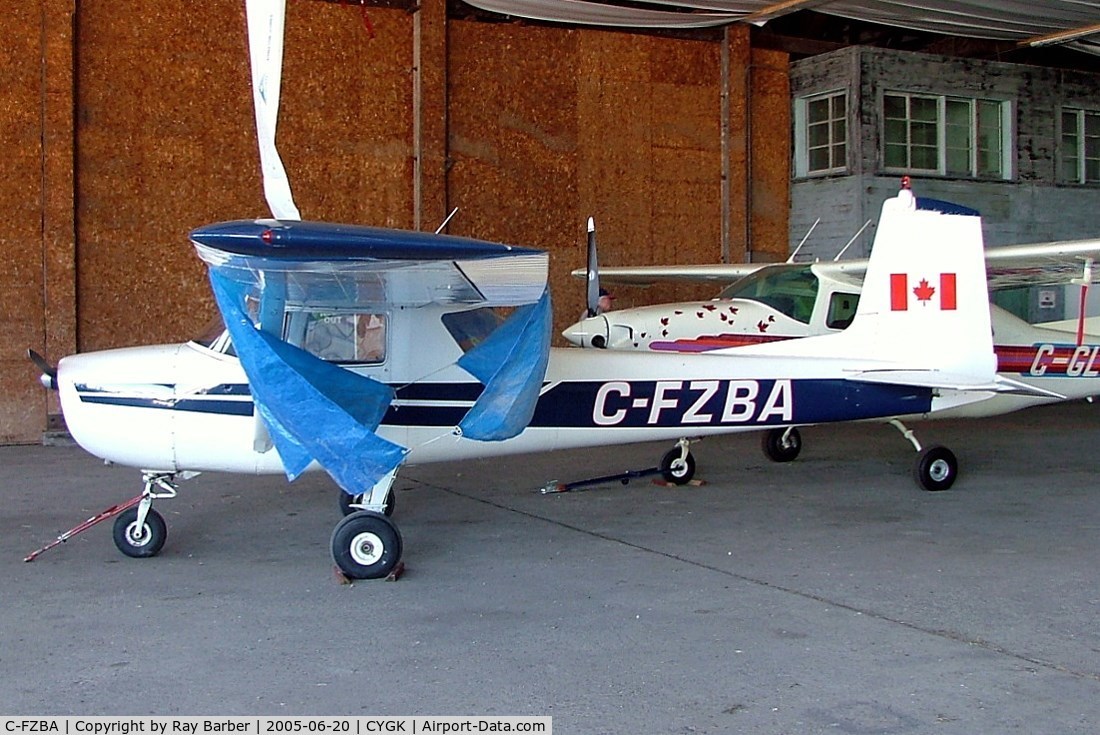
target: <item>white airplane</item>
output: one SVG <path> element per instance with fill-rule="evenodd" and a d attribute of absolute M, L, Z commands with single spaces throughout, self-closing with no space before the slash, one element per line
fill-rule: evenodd
<path fill-rule="evenodd" d="M 57 387 L 73 439 L 95 456 L 143 470 L 146 489 L 118 512 L 113 539 L 122 552 L 133 557 L 154 556 L 166 541 L 166 526 L 151 501 L 176 494 L 176 480 L 206 471 L 297 474 L 324 468 L 354 501 L 332 535 L 332 554 L 339 568 L 352 579 L 390 575 L 402 554 L 401 535 L 385 514 L 400 466 L 528 452 L 660 440 L 680 440 L 661 463 L 671 481 L 689 480 L 695 466 L 684 437 L 917 414 L 932 414 L 1031 389 L 995 374 L 979 217 L 920 211 L 904 193 L 886 203 L 851 327 L 837 334 L 691 354 L 551 349 L 546 253 L 449 236 L 300 221 L 258 220 L 224 223 L 196 229 L 190 239 L 206 265 L 228 332 L 205 341 L 66 356 L 45 380 Z M 958 466 L 943 447 L 932 447 L 922 455 L 917 469 L 933 486 L 944 473 L 952 478 Z M 951 295 L 926 304 L 898 284 L 900 280 L 950 284 Z M 502 323 L 493 307 L 518 304 L 520 308 Z"/>
<path fill-rule="evenodd" d="M 651 305 L 590 315 L 563 331 L 564 338 L 578 346 L 630 351 L 698 353 L 840 332 L 849 325 L 859 300 L 868 261 L 864 259 L 811 263 L 686 265 L 598 268 L 590 223 L 588 268 L 574 271 L 574 276 L 587 278 L 590 296 L 601 282 L 647 286 L 659 281 L 732 282 L 712 300 Z M 1006 394 L 939 413 L 936 418 L 992 416 L 1055 401 L 1088 398 L 1100 394 L 1100 323 L 1084 317 L 1086 292 L 1094 277 L 1092 263 L 1100 257 L 1100 239 L 999 247 L 984 251 L 989 290 L 1027 286 L 1076 284 L 1081 287 L 1080 318 L 1034 326 L 992 303 L 990 309 L 998 373 L 1035 388 L 1031 394 Z M 798 456 L 803 443 L 796 427 L 768 430 L 761 439 L 765 454 L 776 462 L 791 461 Z M 935 303 L 941 284 L 931 282 L 906 284 L 923 303 Z M 917 206 L 939 211 L 974 212 L 945 202 L 916 198 Z M 923 447 L 902 421 L 914 417 L 896 417 L 890 420 L 920 453 Z"/>

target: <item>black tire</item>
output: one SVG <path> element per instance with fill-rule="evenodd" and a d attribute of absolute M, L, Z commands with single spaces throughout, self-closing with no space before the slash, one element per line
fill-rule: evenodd
<path fill-rule="evenodd" d="M 400 560 L 402 553 L 402 539 L 396 526 L 384 515 L 368 511 L 356 511 L 343 519 L 334 529 L 331 541 L 332 558 L 346 577 L 353 579 L 376 579 L 388 576 Z"/>
<path fill-rule="evenodd" d="M 945 447 L 937 445 L 926 448 L 920 453 L 914 469 L 914 476 L 917 483 L 924 489 L 928 491 L 940 491 L 949 489 L 956 480 L 958 473 L 958 462 L 954 454 Z"/>
<path fill-rule="evenodd" d="M 116 517 L 113 529 L 113 540 L 120 552 L 129 557 L 136 558 L 146 558 L 154 556 L 160 552 L 166 540 L 167 528 L 163 518 L 155 509 L 149 509 L 142 528 L 137 527 L 137 508 L 130 508 Z"/>
<path fill-rule="evenodd" d="M 693 479 L 696 470 L 694 457 L 689 451 L 686 455 L 683 465 L 674 467 L 680 458 L 682 452 L 678 447 L 668 451 L 662 458 L 659 467 L 664 480 L 670 484 L 685 485 Z"/>
<path fill-rule="evenodd" d="M 339 492 L 338 502 L 341 513 L 345 517 L 362 509 L 352 507 L 353 504 L 359 504 L 363 502 L 364 494 L 352 495 L 340 489 Z M 396 504 L 396 494 L 391 490 L 387 498 L 384 508 L 384 514 L 388 517 L 393 515 Z"/>
<path fill-rule="evenodd" d="M 789 431 L 784 428 L 777 428 L 766 431 L 762 436 L 761 442 L 763 451 L 768 458 L 777 463 L 792 461 L 799 456 L 802 446 L 799 429 L 791 427 Z"/>

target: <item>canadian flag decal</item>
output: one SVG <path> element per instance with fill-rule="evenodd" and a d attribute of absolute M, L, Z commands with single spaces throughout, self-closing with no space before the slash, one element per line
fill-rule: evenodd
<path fill-rule="evenodd" d="M 909 278 L 907 274 L 890 274 L 890 295 L 891 311 L 907 311 L 911 293 L 921 305 L 926 305 L 933 301 L 934 297 L 938 294 L 939 300 L 939 309 L 944 310 L 956 310 L 957 304 L 956 273 L 942 273 L 939 277 L 938 285 L 934 285 L 926 278 L 921 278 L 913 288 L 909 288 Z"/>

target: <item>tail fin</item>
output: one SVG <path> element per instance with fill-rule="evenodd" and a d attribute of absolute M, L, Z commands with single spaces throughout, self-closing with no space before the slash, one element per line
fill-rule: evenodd
<path fill-rule="evenodd" d="M 954 214 L 919 207 L 910 190 L 902 188 L 898 196 L 884 203 L 856 315 L 844 337 L 848 354 L 867 354 L 870 347 L 874 356 L 898 365 L 898 370 L 873 371 L 859 379 L 914 383 L 965 389 L 987 388 L 994 383 L 995 367 L 980 216 L 967 209 Z"/>

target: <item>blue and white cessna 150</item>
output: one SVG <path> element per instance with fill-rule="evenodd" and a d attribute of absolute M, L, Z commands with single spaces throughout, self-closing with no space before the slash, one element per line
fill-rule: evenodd
<path fill-rule="evenodd" d="M 807 263 L 676 265 L 597 268 L 593 233 L 589 235 L 589 266 L 573 273 L 588 280 L 590 315 L 565 330 L 562 335 L 576 346 L 621 351 L 702 353 L 839 332 L 848 327 L 857 308 L 868 263 L 867 258 Z M 1079 286 L 1080 299 L 1078 319 L 1034 325 L 993 304 L 989 305 L 999 375 L 1031 387 L 1031 391 L 999 395 L 986 401 L 968 403 L 936 414 L 934 418 L 991 416 L 1058 401 L 1088 398 L 1100 394 L 1100 325 L 1085 316 L 1088 287 L 1100 274 L 1092 265 L 1100 256 L 1100 240 L 1092 239 L 999 247 L 984 251 L 989 291 L 1029 286 Z M 656 304 L 596 314 L 592 302 L 601 280 L 614 284 L 647 285 L 660 281 L 729 282 L 716 298 L 706 301 Z M 801 451 L 802 439 L 796 426 L 774 428 L 761 435 L 765 455 L 777 462 L 793 461 Z M 904 283 L 921 308 L 934 308 L 950 290 L 932 280 Z M 920 473 L 916 479 L 930 489 L 946 489 L 955 479 L 955 460 L 947 455 L 938 478 L 930 488 Z M 977 215 L 975 211 L 937 200 L 915 198 L 917 208 Z M 921 444 L 902 421 L 913 417 L 895 416 L 888 420 L 921 452 Z M 908 194 L 908 179 L 904 180 L 903 196 Z"/>
<path fill-rule="evenodd" d="M 334 530 L 331 550 L 338 567 L 352 579 L 389 575 L 402 555 L 401 535 L 386 514 L 395 475 L 401 466 L 518 453 L 658 440 L 937 412 L 986 401 L 1001 393 L 1032 390 L 996 373 L 979 217 L 918 210 L 907 191 L 886 202 L 851 327 L 836 334 L 689 354 L 551 348 L 546 253 L 450 236 L 300 221 L 247 220 L 200 227 L 190 237 L 205 264 L 228 332 L 208 341 L 75 355 L 62 359 L 50 381 L 57 385 L 68 427 L 78 443 L 96 456 L 144 471 L 146 491 L 115 519 L 115 542 L 128 556 L 154 556 L 167 536 L 164 521 L 151 507 L 152 499 L 175 495 L 175 478 L 203 471 L 298 474 L 324 468 L 356 503 Z M 668 478 L 684 480 L 694 469 L 685 441 L 662 462 Z M 945 448 L 931 447 L 920 456 L 919 471 L 934 485 Z M 906 284 L 934 283 L 939 297 L 926 303 Z M 495 307 L 518 307 L 504 320 Z"/>

